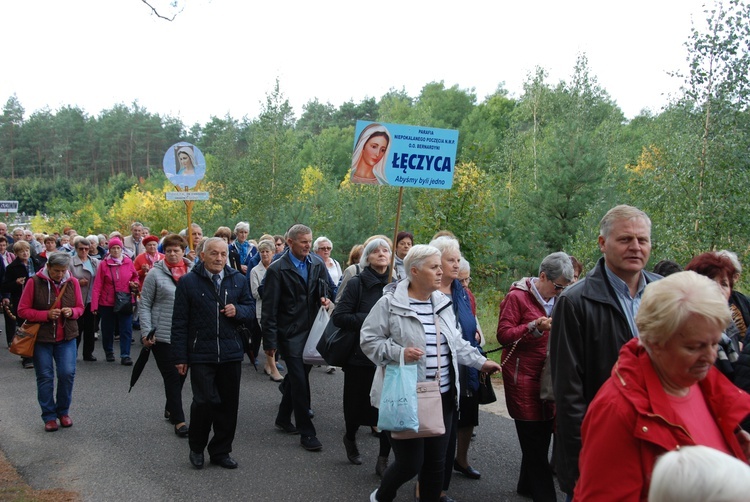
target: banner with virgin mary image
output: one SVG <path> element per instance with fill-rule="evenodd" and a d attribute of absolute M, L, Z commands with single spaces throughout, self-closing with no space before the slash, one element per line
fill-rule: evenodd
<path fill-rule="evenodd" d="M 425 188 L 451 189 L 457 150 L 458 131 L 454 130 L 396 124 L 361 121 L 356 122 L 354 148 L 350 174 L 352 183 Z"/>
<path fill-rule="evenodd" d="M 205 176 L 206 160 L 199 148 L 190 143 L 184 142 L 179 142 L 168 148 L 164 156 L 163 163 L 163 170 L 170 182 L 179 188 L 194 188 L 198 182 Z"/>

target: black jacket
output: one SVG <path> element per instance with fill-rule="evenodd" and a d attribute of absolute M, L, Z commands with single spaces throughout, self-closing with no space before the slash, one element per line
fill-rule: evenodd
<path fill-rule="evenodd" d="M 11 303 L 11 309 L 15 315 L 16 310 L 21 297 L 24 286 L 17 283 L 17 279 L 30 277 L 41 269 L 44 266 L 36 259 L 30 256 L 29 260 L 34 266 L 33 274 L 29 274 L 29 270 L 23 263 L 20 258 L 14 259 L 6 268 L 2 283 L 0 286 L 3 298 L 9 298 Z"/>
<path fill-rule="evenodd" d="M 312 258 L 308 268 L 308 279 L 306 284 L 292 262 L 288 252 L 268 266 L 263 283 L 261 323 L 264 349 L 279 349 L 282 355 L 290 357 L 302 357 L 305 343 L 320 306 L 320 297 L 332 299 L 334 287 L 327 270 L 321 259 Z"/>
<path fill-rule="evenodd" d="M 215 363 L 242 361 L 244 357 L 243 340 L 236 330 L 238 323 L 252 319 L 253 315 L 251 304 L 249 287 L 244 275 L 225 265 L 224 275 L 218 296 L 211 280 L 206 274 L 204 264 L 200 263 L 177 282 L 171 332 L 171 347 L 174 364 Z M 236 316 L 231 319 L 219 312 L 227 304 L 233 304 L 236 309 Z"/>
<path fill-rule="evenodd" d="M 356 337 L 357 342 L 347 364 L 361 366 L 375 366 L 362 352 L 359 342 L 360 330 L 365 319 L 374 305 L 383 296 L 383 289 L 388 282 L 389 272 L 378 274 L 369 266 L 362 270 L 360 274 L 351 278 L 347 283 L 332 315 L 334 325 L 349 332 L 351 336 Z"/>
<path fill-rule="evenodd" d="M 586 411 L 598 390 L 609 377 L 622 346 L 634 337 L 614 291 L 607 278 L 603 256 L 585 279 L 567 288 L 555 303 L 550 341 L 550 359 L 557 418 L 556 467 L 561 490 L 571 495 L 579 474 L 578 461 L 581 445 L 581 425 Z M 660 279 L 658 275 L 644 271 L 647 283 Z"/>

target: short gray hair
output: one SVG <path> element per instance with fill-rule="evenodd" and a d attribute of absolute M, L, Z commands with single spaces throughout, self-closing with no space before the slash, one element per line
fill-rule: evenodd
<path fill-rule="evenodd" d="M 316 239 L 315 240 L 313 244 L 313 252 L 317 252 L 321 244 L 326 243 L 330 244 L 330 245 L 333 250 L 333 247 L 332 242 L 328 238 L 324 236 L 321 236 Z"/>
<path fill-rule="evenodd" d="M 53 252 L 48 255 L 48 259 L 46 263 L 47 267 L 59 266 L 61 267 L 68 268 L 71 260 L 71 256 L 65 252 Z"/>
<path fill-rule="evenodd" d="M 404 258 L 404 268 L 408 279 L 412 280 L 412 268 L 420 269 L 428 257 L 435 256 L 442 257 L 442 252 L 437 248 L 430 245 L 416 245 L 412 247 Z"/>
<path fill-rule="evenodd" d="M 707 446 L 696 445 L 694 446 L 684 446 L 664 454 L 656 462 L 648 495 L 648 501 L 673 502 L 732 501 L 746 500 L 750 487 L 750 467 L 743 461 Z"/>
<path fill-rule="evenodd" d="M 89 241 L 90 245 L 95 247 L 99 246 L 99 237 L 96 235 L 92 234 L 85 237 Z"/>
<path fill-rule="evenodd" d="M 640 340 L 647 349 L 654 345 L 663 346 L 689 319 L 693 315 L 699 316 L 724 330 L 732 320 L 728 304 L 717 283 L 711 279 L 692 271 L 685 271 L 676 273 L 647 285 L 643 293 L 640 308 L 635 318 Z"/>
<path fill-rule="evenodd" d="M 369 263 L 368 261 L 369 255 L 376 251 L 378 249 L 382 247 L 386 248 L 391 255 L 392 251 L 388 242 L 384 239 L 380 238 L 372 239 L 365 247 L 360 258 L 359 264 L 361 268 L 365 268 Z"/>
<path fill-rule="evenodd" d="M 742 266 L 738 259 L 738 255 L 732 251 L 726 250 L 722 250 L 717 252 L 718 256 L 723 256 L 729 259 L 732 263 L 735 269 L 735 274 L 741 274 L 742 270 Z"/>
<path fill-rule="evenodd" d="M 268 251 L 275 252 L 275 244 L 273 240 L 266 239 L 259 242 L 257 247 L 259 252 L 264 250 Z"/>
<path fill-rule="evenodd" d="M 643 219 L 647 224 L 650 231 L 651 225 L 651 221 L 645 212 L 632 206 L 626 205 L 618 205 L 608 211 L 600 222 L 600 236 L 606 238 L 608 237 L 614 223 L 618 221 L 636 219 Z"/>
<path fill-rule="evenodd" d="M 241 230 L 247 231 L 249 234 L 249 223 L 242 221 L 240 221 L 235 225 L 234 230 L 235 233 Z"/>
<path fill-rule="evenodd" d="M 304 235 L 312 234 L 312 230 L 304 224 L 295 224 L 288 230 L 287 235 L 287 239 L 297 240 L 298 237 Z"/>
<path fill-rule="evenodd" d="M 82 242 L 84 242 L 90 246 L 91 246 L 91 243 L 88 238 L 80 235 L 77 235 L 73 240 L 73 247 L 78 250 L 78 244 Z"/>
<path fill-rule="evenodd" d="M 440 236 L 430 242 L 429 245 L 434 247 L 438 249 L 442 254 L 448 252 L 457 252 L 460 256 L 460 246 L 458 240 L 454 238 L 446 236 Z"/>
<path fill-rule="evenodd" d="M 463 257 L 461 257 L 459 264 L 459 273 L 464 272 L 470 273 L 471 271 L 471 267 L 469 262 Z"/>
<path fill-rule="evenodd" d="M 574 271 L 569 255 L 563 252 L 555 252 L 545 257 L 541 263 L 539 269 L 539 276 L 544 272 L 547 279 L 554 281 L 561 277 L 563 277 L 566 281 L 571 282 L 573 281 Z"/>

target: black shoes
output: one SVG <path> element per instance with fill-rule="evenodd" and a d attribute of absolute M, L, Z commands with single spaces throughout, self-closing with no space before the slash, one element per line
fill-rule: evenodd
<path fill-rule="evenodd" d="M 320 441 L 314 436 L 302 436 L 300 442 L 302 447 L 308 451 L 318 451 L 322 450 L 322 445 Z"/>
<path fill-rule="evenodd" d="M 106 361 L 109 362 L 114 362 L 115 360 L 114 354 L 112 353 L 107 353 L 106 356 Z"/>
<path fill-rule="evenodd" d="M 362 459 L 359 451 L 355 441 L 349 440 L 344 434 L 343 441 L 346 451 L 347 457 L 350 462 L 355 465 L 362 465 Z"/>
<path fill-rule="evenodd" d="M 182 437 L 187 437 L 189 433 L 189 429 L 187 425 L 183 423 L 180 425 L 175 425 L 174 431 L 177 436 Z"/>
<path fill-rule="evenodd" d="M 229 456 L 225 456 L 227 457 L 222 457 L 217 459 L 213 458 L 209 459 L 211 464 L 218 465 L 223 468 L 228 469 L 235 469 L 238 467 L 238 463 L 233 459 Z"/>
<path fill-rule="evenodd" d="M 127 366 L 132 366 L 133 364 L 133 360 L 129 357 L 125 357 L 121 358 L 121 364 Z"/>
<path fill-rule="evenodd" d="M 287 423 L 283 423 L 278 421 L 274 423 L 276 428 L 277 429 L 291 435 L 299 434 L 298 430 L 291 422 Z"/>
<path fill-rule="evenodd" d="M 83 357 L 83 361 L 95 362 L 97 359 L 95 356 L 91 355 L 84 355 Z"/>
<path fill-rule="evenodd" d="M 204 455 L 202 452 L 198 453 L 191 450 L 189 456 L 190 461 L 193 466 L 197 469 L 202 469 L 204 465 Z"/>
<path fill-rule="evenodd" d="M 468 478 L 477 480 L 481 478 L 481 473 L 469 465 L 465 468 L 459 465 L 457 461 L 454 461 L 454 467 L 453 465 L 454 470 L 463 474 Z"/>

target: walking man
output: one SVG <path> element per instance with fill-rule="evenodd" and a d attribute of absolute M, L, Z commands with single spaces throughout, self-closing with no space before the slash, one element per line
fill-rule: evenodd
<path fill-rule="evenodd" d="M 177 283 L 172 323 L 172 357 L 181 375 L 185 375 L 189 367 L 191 371 L 192 400 L 189 433 L 190 461 L 198 470 L 204 466 L 204 451 L 207 447 L 211 463 L 229 469 L 237 468 L 238 464 L 230 455 L 237 422 L 241 366 L 244 356 L 242 336 L 236 328 L 252 317 L 251 300 L 248 282 L 242 274 L 227 266 L 228 244 L 221 238 L 210 238 L 205 243 L 200 262 Z M 209 443 L 209 436 L 212 426 L 214 434 Z"/>
<path fill-rule="evenodd" d="M 584 279 L 567 288 L 558 299 L 552 315 L 552 325 L 550 339 L 550 357 L 557 418 L 556 449 L 556 469 L 561 490 L 571 497 L 579 475 L 578 462 L 581 446 L 581 425 L 588 406 L 601 386 L 609 377 L 622 346 L 638 334 L 635 319 L 645 285 L 661 277 L 645 271 L 651 252 L 651 221 L 643 211 L 631 206 L 619 205 L 609 210 L 600 222 L 599 248 L 604 255 Z"/>
<path fill-rule="evenodd" d="M 273 350 L 278 348 L 287 366 L 287 373 L 280 387 L 283 395 L 275 422 L 276 428 L 290 434 L 301 434 L 301 446 L 307 450 L 318 451 L 323 448 L 316 436 L 316 431 L 311 418 L 309 382 L 310 365 L 304 364 L 302 354 L 310 330 L 320 306 L 329 306 L 334 288 L 323 261 L 309 256 L 313 241 L 311 228 L 298 224 L 290 228 L 287 234 L 288 252 L 269 265 L 265 278 L 261 322 L 264 348 L 268 357 L 274 357 Z M 290 421 L 293 412 L 296 426 Z"/>

